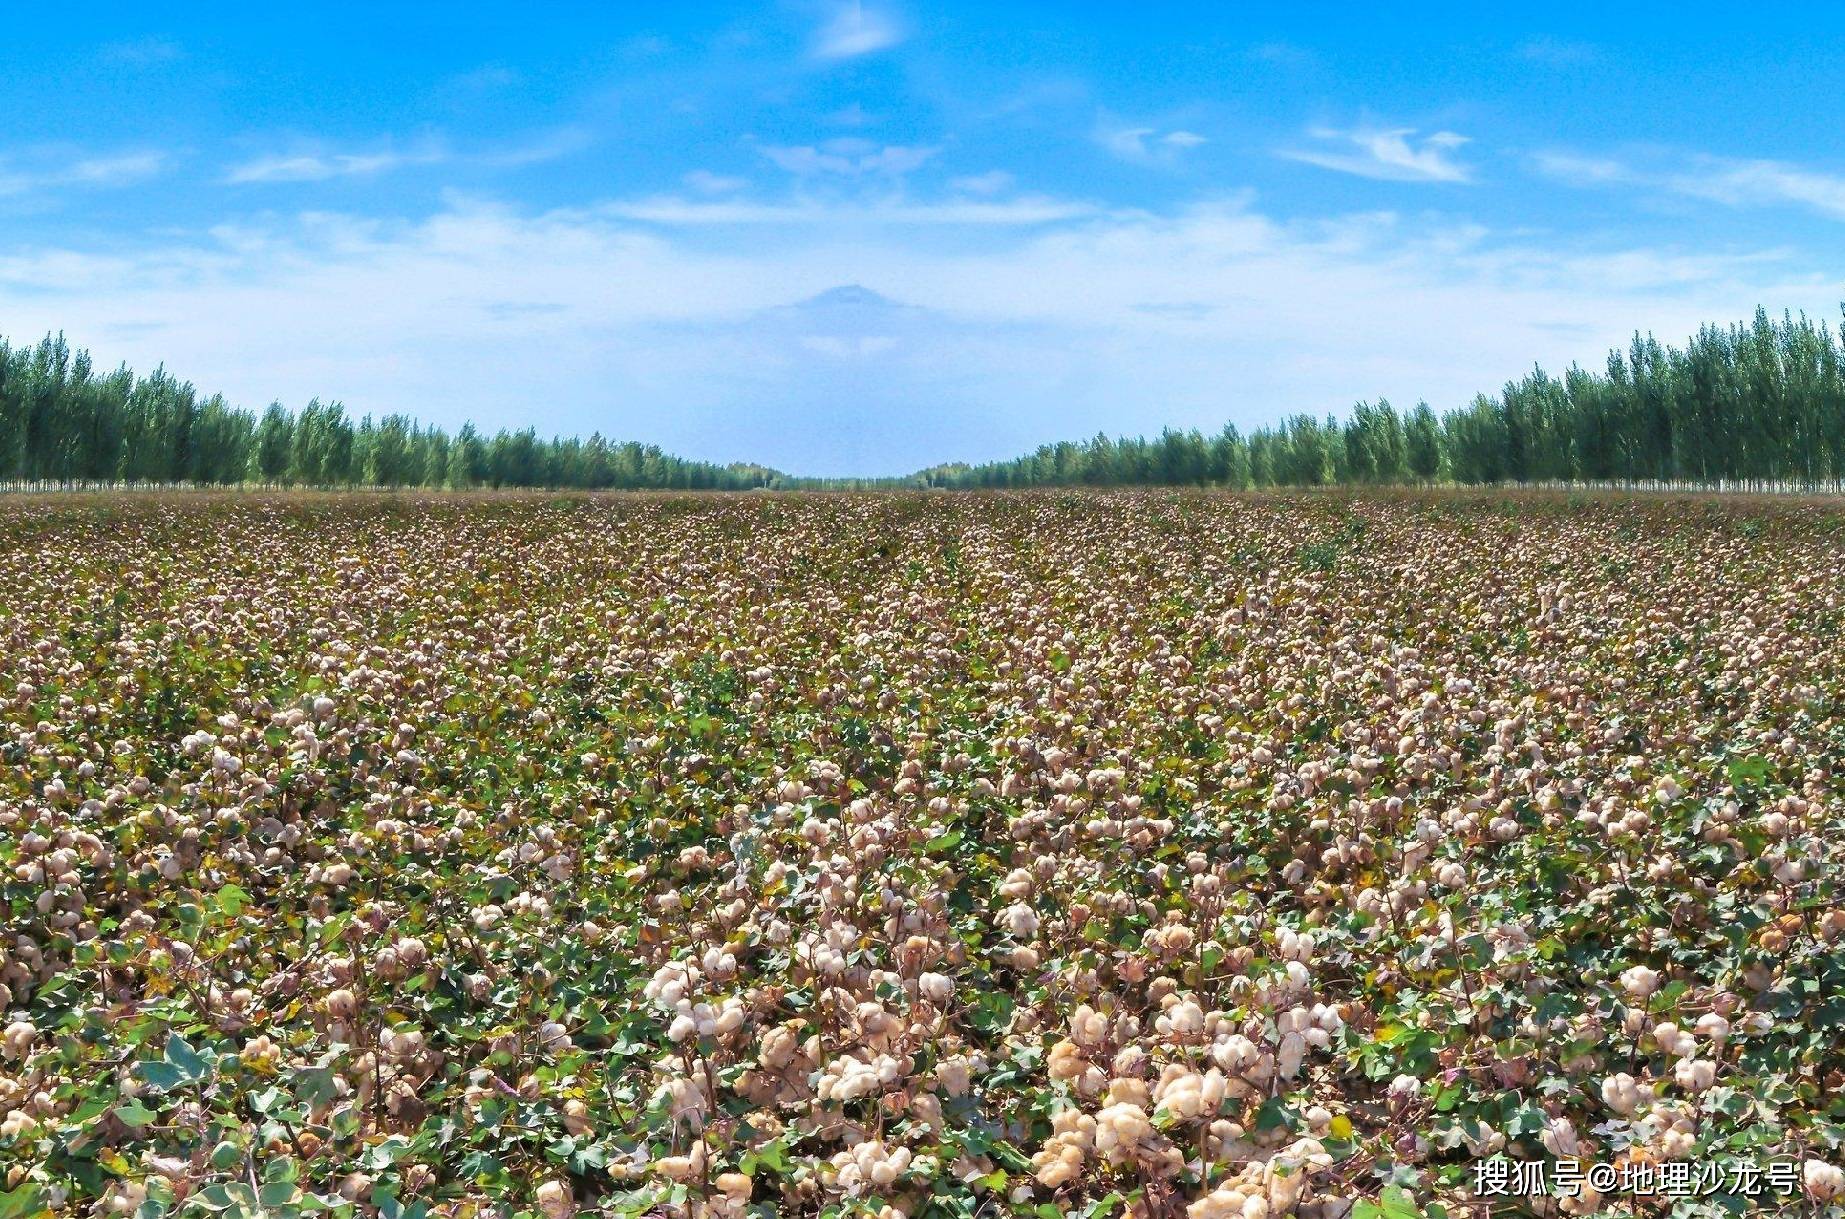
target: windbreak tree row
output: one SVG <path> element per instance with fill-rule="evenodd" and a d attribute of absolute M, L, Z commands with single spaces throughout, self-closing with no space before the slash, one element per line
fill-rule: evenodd
<path fill-rule="evenodd" d="M 354 419 L 340 403 L 310 402 L 297 412 L 272 403 L 261 415 L 229 405 L 220 394 L 207 397 L 161 368 L 140 378 L 125 367 L 98 374 L 87 351 L 73 352 L 61 335 L 17 348 L 0 339 L 0 481 L 42 485 L 183 484 L 329 487 L 364 486 L 443 488 L 510 487 L 744 489 L 766 485 L 777 475 L 767 468 L 689 461 L 649 445 L 609 441 L 600 436 L 541 439 L 533 428 L 484 435 L 468 424 L 453 435 L 400 414 Z"/>
<path fill-rule="evenodd" d="M 1541 369 L 1441 416 L 1423 402 L 1403 413 L 1386 401 L 1359 404 L 1343 419 L 1302 414 L 1243 436 L 1233 425 L 1214 435 L 1168 429 L 1156 438 L 1108 438 L 1050 445 L 1014 460 L 971 466 L 939 466 L 920 475 L 930 485 L 948 487 L 1144 484 L 1246 487 L 1433 483 L 1593 483 L 1837 487 L 1845 480 L 1845 383 L 1838 337 L 1823 323 L 1786 315 L 1776 322 L 1760 309 L 1751 324 L 1704 328 L 1682 350 L 1638 335 L 1626 351 L 1611 351 L 1603 374 L 1573 366 L 1559 378 Z"/>
<path fill-rule="evenodd" d="M 161 368 L 140 378 L 123 366 L 103 374 L 59 335 L 23 348 L 0 342 L 0 481 L 42 485 L 155 484 L 467 488 L 692 489 L 926 487 L 957 488 L 1087 485 L 1204 485 L 1242 487 L 1392 484 L 1608 483 L 1756 487 L 1838 487 L 1845 482 L 1845 374 L 1839 335 L 1802 315 L 1772 319 L 1760 309 L 1750 324 L 1704 328 L 1681 349 L 1637 334 L 1628 349 L 1611 351 L 1603 373 L 1572 366 L 1559 378 L 1541 369 L 1442 415 L 1425 403 L 1401 412 L 1386 401 L 1358 403 L 1345 417 L 1300 414 L 1244 435 L 1232 424 L 1214 435 L 1169 429 L 1154 438 L 1109 438 L 1051 444 L 1007 462 L 934 466 L 903 479 L 794 479 L 762 465 L 694 462 L 639 443 L 539 436 L 534 428 L 485 435 L 466 424 L 453 435 L 400 414 L 353 419 L 340 403 L 315 400 L 294 413 L 275 403 L 258 414 L 199 393 Z"/>

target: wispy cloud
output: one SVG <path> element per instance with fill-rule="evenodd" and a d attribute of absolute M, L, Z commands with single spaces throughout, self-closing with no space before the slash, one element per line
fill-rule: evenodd
<path fill-rule="evenodd" d="M 1381 180 L 1459 183 L 1471 181 L 1471 170 L 1454 159 L 1454 153 L 1471 140 L 1451 131 L 1438 131 L 1419 138 L 1415 128 L 1374 129 L 1362 128 L 1347 130 L 1314 127 L 1308 134 L 1323 146 L 1283 149 L 1279 156 L 1330 170 Z"/>
<path fill-rule="evenodd" d="M 431 146 L 415 152 L 402 152 L 389 149 L 364 153 L 308 151 L 263 156 L 229 167 L 223 179 L 228 184 L 250 184 L 315 182 L 344 177 L 375 175 L 407 166 L 437 164 L 448 158 L 446 152 Z"/>
<path fill-rule="evenodd" d="M 555 160 L 580 151 L 594 142 L 588 129 L 572 126 L 535 134 L 523 141 L 459 152 L 441 139 L 430 138 L 405 148 L 386 140 L 365 151 L 339 150 L 306 143 L 291 151 L 261 155 L 226 168 L 222 181 L 234 185 L 321 182 L 339 178 L 375 176 L 407 168 L 443 165 L 491 169 L 513 169 Z"/>
<path fill-rule="evenodd" d="M 1206 137 L 1190 130 L 1121 123 L 1104 114 L 1099 120 L 1093 134 L 1095 141 L 1113 156 L 1128 162 L 1142 164 L 1162 164 L 1172 162 L 1179 154 L 1208 142 Z"/>
<path fill-rule="evenodd" d="M 141 150 L 104 154 L 80 155 L 56 148 L 40 150 L 22 164 L 16 159 L 0 158 L 0 196 L 17 196 L 64 187 L 106 188 L 127 185 L 153 177 L 165 171 L 173 159 L 163 151 Z"/>
<path fill-rule="evenodd" d="M 1533 168 L 1544 176 L 1570 185 L 1583 186 L 1605 185 L 1631 180 L 1632 172 L 1626 164 L 1611 158 L 1586 156 L 1565 152 L 1547 151 L 1535 154 L 1531 159 Z"/>
<path fill-rule="evenodd" d="M 1729 160 L 1705 158 L 1685 172 L 1672 175 L 1668 184 L 1680 194 L 1714 201 L 1735 207 L 1790 205 L 1802 207 L 1833 219 L 1845 219 L 1845 176 L 1773 160 Z"/>
<path fill-rule="evenodd" d="M 110 250 L 0 240 L 0 312 L 37 327 L 40 318 L 137 366 L 166 363 L 244 403 L 336 396 L 363 410 L 404 410 L 437 422 L 519 426 L 532 399 L 568 403 L 548 422 L 560 431 L 600 429 L 706 457 L 768 460 L 795 470 L 900 471 L 943 458 L 996 456 L 1073 434 L 1269 421 L 1293 410 L 1322 411 L 1377 394 L 1450 406 L 1540 359 L 1548 368 L 1597 357 L 1640 325 L 1673 336 L 1764 303 L 1817 310 L 1832 301 L 1835 268 L 1770 254 L 1690 255 L 1640 246 L 1587 250 L 1423 217 L 1411 222 L 1373 216 L 1289 222 L 1234 203 L 1110 212 L 1050 199 L 1037 225 L 950 224 L 1023 217 L 1030 204 L 947 201 L 856 206 L 655 199 L 534 213 L 457 204 L 416 223 L 308 216 Z M 1350 313 L 1355 299 L 1390 300 L 1391 308 Z M 916 311 L 884 307 L 868 294 L 885 292 Z M 819 293 L 830 308 L 787 309 Z M 923 221 L 939 225 L 927 242 L 914 239 Z"/>
<path fill-rule="evenodd" d="M 772 163 L 790 173 L 802 176 L 827 175 L 855 176 L 876 175 L 902 176 L 923 166 L 939 152 L 939 148 L 898 145 L 880 145 L 872 141 L 855 138 L 837 138 L 815 145 L 784 146 L 764 145 L 759 147 L 760 153 Z"/>
<path fill-rule="evenodd" d="M 984 196 L 990 196 L 1009 190 L 1014 183 L 1014 175 L 1002 170 L 992 170 L 980 174 L 959 176 L 950 180 L 949 185 L 952 189 L 961 193 Z"/>
<path fill-rule="evenodd" d="M 1701 154 L 1666 158 L 1655 152 L 1634 161 L 1553 150 L 1536 155 L 1532 167 L 1548 178 L 1577 187 L 1631 186 L 1680 197 L 1717 203 L 1732 208 L 1798 207 L 1828 218 L 1845 220 L 1845 174 L 1779 160 L 1729 158 Z"/>
<path fill-rule="evenodd" d="M 717 174 L 703 169 L 689 171 L 681 179 L 687 187 L 701 194 L 710 195 L 732 194 L 747 187 L 749 183 L 747 179 L 735 176 Z"/>
<path fill-rule="evenodd" d="M 432 164 L 444 160 L 495 168 L 514 168 L 550 162 L 582 151 L 595 143 L 595 137 L 588 128 L 581 126 L 566 126 L 533 135 L 521 141 L 469 153 L 457 153 L 432 146 L 424 150 L 424 159 L 412 161 L 417 164 Z"/>
<path fill-rule="evenodd" d="M 826 60 L 851 58 L 890 48 L 903 40 L 904 32 L 900 24 L 888 13 L 866 6 L 859 0 L 851 0 L 835 10 L 816 32 L 812 50 L 815 57 Z"/>
<path fill-rule="evenodd" d="M 737 198 L 710 201 L 664 195 L 609 203 L 599 210 L 612 217 L 660 225 L 694 227 L 731 226 L 802 228 L 815 230 L 874 229 L 886 226 L 988 228 L 1004 229 L 1049 225 L 1096 216 L 1100 210 L 1086 202 L 1024 195 L 1006 200 L 955 198 L 923 202 L 907 202 L 900 199 L 876 199 L 855 203 L 806 200 L 766 201 Z"/>

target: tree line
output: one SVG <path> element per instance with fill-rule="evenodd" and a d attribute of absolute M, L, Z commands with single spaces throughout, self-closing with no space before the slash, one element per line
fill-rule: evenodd
<path fill-rule="evenodd" d="M 794 479 L 762 465 L 694 462 L 639 443 L 538 435 L 534 428 L 485 435 L 466 424 L 453 435 L 400 414 L 353 418 L 340 403 L 310 402 L 296 412 L 274 403 L 258 414 L 203 395 L 161 368 L 139 377 L 123 366 L 103 373 L 59 335 L 19 348 L 0 340 L 0 481 L 38 485 L 192 484 L 339 487 L 662 489 L 828 488 L 912 486 L 954 488 L 1156 484 L 1243 487 L 1437 483 L 1582 483 L 1832 487 L 1845 486 L 1845 336 L 1800 314 L 1773 319 L 1760 308 L 1751 323 L 1702 328 L 1682 349 L 1637 334 L 1628 348 L 1610 351 L 1604 372 L 1572 366 L 1559 378 L 1540 369 L 1440 415 L 1425 402 L 1401 412 L 1386 401 L 1360 402 L 1344 417 L 1300 414 L 1244 435 L 1232 425 L 1215 434 L 1169 429 L 1154 438 L 1109 438 L 1051 444 L 1011 461 L 935 466 L 903 479 Z"/>
<path fill-rule="evenodd" d="M 1610 351 L 1603 373 L 1572 366 L 1559 378 L 1540 369 L 1439 416 L 1426 402 L 1401 412 L 1386 401 L 1358 403 L 1343 419 L 1302 414 L 1243 435 L 1232 425 L 1213 435 L 1168 429 L 1156 438 L 1108 438 L 1052 444 L 1010 461 L 935 467 L 918 475 L 927 485 L 951 488 L 1129 484 L 1193 484 L 1241 487 L 1436 483 L 1561 483 L 1836 488 L 1845 483 L 1845 364 L 1838 335 L 1802 315 L 1772 319 L 1760 308 L 1750 324 L 1705 327 L 1681 349 L 1637 334 L 1627 349 Z"/>
<path fill-rule="evenodd" d="M 29 347 L 0 342 L 0 481 L 40 486 L 147 485 L 347 487 L 362 486 L 417 488 L 747 489 L 772 484 L 778 472 L 749 464 L 722 465 L 679 458 L 655 446 L 606 440 L 600 435 L 541 439 L 534 428 L 485 435 L 466 424 L 453 435 L 400 414 L 353 418 L 340 403 L 314 400 L 294 413 L 275 402 L 259 414 L 231 406 L 218 393 L 206 397 L 162 368 L 139 378 L 124 366 L 103 374 L 58 334 Z"/>

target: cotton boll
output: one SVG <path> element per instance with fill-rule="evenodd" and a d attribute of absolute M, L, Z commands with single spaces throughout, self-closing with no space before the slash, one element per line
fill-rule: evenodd
<path fill-rule="evenodd" d="M 1656 971 L 1646 966 L 1636 965 L 1622 972 L 1620 976 L 1620 982 L 1624 990 L 1635 1000 L 1644 1001 L 1659 990 L 1661 978 Z"/>
<path fill-rule="evenodd" d="M 1661 1051 L 1676 1056 L 1688 1056 L 1694 1052 L 1696 1047 L 1695 1039 L 1673 1022 L 1662 1022 L 1654 1027 L 1652 1034 Z"/>
<path fill-rule="evenodd" d="M 1845 1194 L 1845 1170 L 1818 1159 L 1809 1159 L 1802 1164 L 1802 1181 L 1809 1196 L 1819 1203 L 1827 1203 Z"/>
<path fill-rule="evenodd" d="M 1605 1079 L 1601 1086 L 1601 1094 L 1604 1102 L 1612 1111 L 1623 1116 L 1631 1115 L 1639 1105 L 1642 1092 L 1633 1076 L 1623 1072 Z"/>
<path fill-rule="evenodd" d="M 37 1037 L 37 1029 L 31 1022 L 24 1020 L 16 1020 L 6 1026 L 4 1033 L 0 1035 L 0 1050 L 3 1050 L 6 1057 L 15 1061 L 24 1059 L 30 1054 Z"/>
<path fill-rule="evenodd" d="M 1716 1071 L 1716 1064 L 1710 1061 L 1690 1058 L 1682 1058 L 1674 1065 L 1674 1079 L 1678 1086 L 1694 1094 L 1706 1091 L 1713 1085 Z"/>
<path fill-rule="evenodd" d="M 1036 935 L 1039 927 L 1039 919 L 1037 913 L 1029 906 L 1022 903 L 1016 903 L 1003 910 L 1000 916 L 1000 925 L 1017 939 L 1029 939 Z"/>
<path fill-rule="evenodd" d="M 542 1214 L 548 1219 L 568 1219 L 576 1210 L 570 1187 L 563 1181 L 552 1179 L 541 1184 L 536 1191 L 535 1198 Z"/>
<path fill-rule="evenodd" d="M 940 973 L 926 972 L 918 978 L 918 987 L 923 998 L 938 1007 L 945 1006 L 952 998 L 954 991 L 953 982 L 948 976 Z"/>

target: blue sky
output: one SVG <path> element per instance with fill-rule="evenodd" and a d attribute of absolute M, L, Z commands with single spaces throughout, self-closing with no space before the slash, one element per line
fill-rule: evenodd
<path fill-rule="evenodd" d="M 1836 318 L 1845 290 L 1845 152 L 1838 134 L 1845 23 L 1814 9 L 1595 6 L 1508 18 L 1467 8 L 1285 14 L 1279 6 L 789 2 L 780 4 L 343 6 L 255 16 L 240 6 L 89 5 L 9 28 L 0 63 L 0 333 L 23 340 L 60 328 L 104 362 L 168 368 L 248 406 L 336 397 L 354 411 L 644 439 L 694 457 L 760 460 L 800 474 L 897 473 L 939 461 L 1005 457 L 1046 440 L 1342 411 L 1360 397 L 1449 407 L 1530 367 L 1595 363 L 1636 328 L 1676 342 L 1702 322 L 1743 319 L 1758 303 Z"/>

